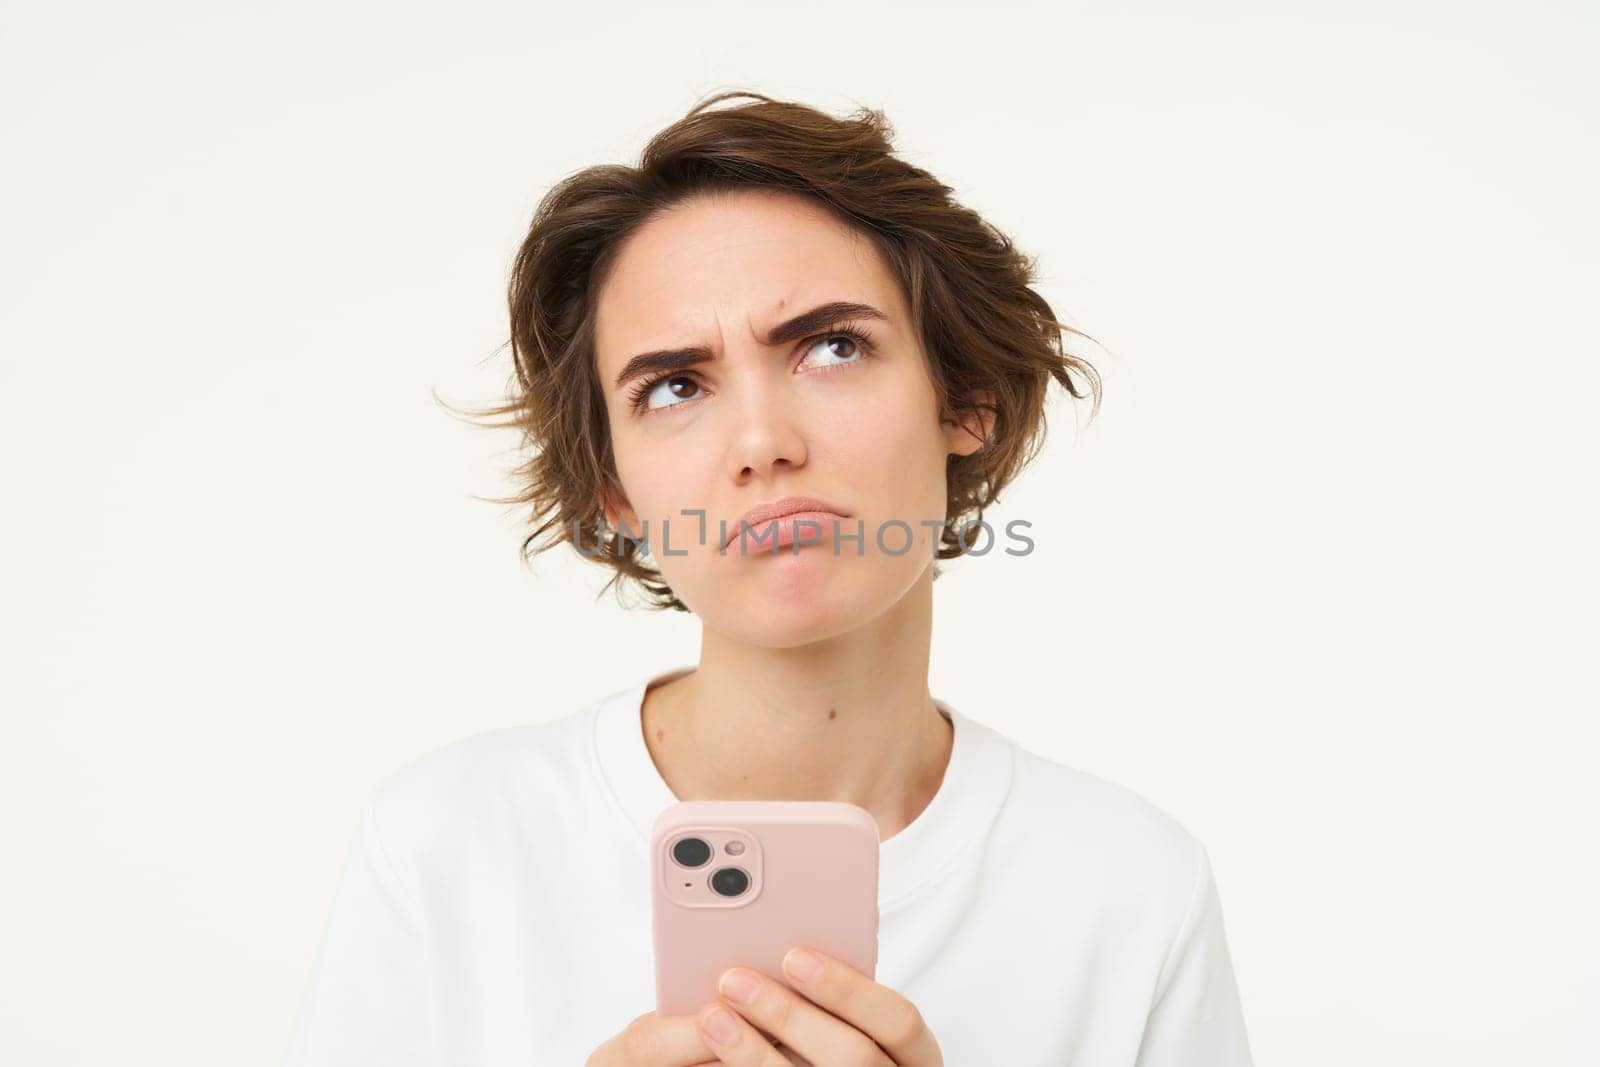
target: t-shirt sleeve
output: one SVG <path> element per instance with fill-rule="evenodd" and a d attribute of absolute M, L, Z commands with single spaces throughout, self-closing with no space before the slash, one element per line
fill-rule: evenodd
<path fill-rule="evenodd" d="M 303 1000 L 287 1060 L 288 1067 L 433 1067 L 420 919 L 401 888 L 380 835 L 374 804 L 369 800 L 351 842 L 315 964 L 310 987 Z"/>
<path fill-rule="evenodd" d="M 1137 1061 L 1138 1067 L 1253 1067 L 1238 992 L 1226 939 L 1219 897 L 1207 854 L 1199 842 L 1195 842 L 1195 875 L 1187 912 L 1177 932 L 1160 975 Z"/>

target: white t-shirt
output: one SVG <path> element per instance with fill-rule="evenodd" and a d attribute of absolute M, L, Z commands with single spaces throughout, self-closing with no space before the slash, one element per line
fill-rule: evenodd
<path fill-rule="evenodd" d="M 695 669 L 684 666 L 645 679 L 553 721 L 484 732 L 430 752 L 386 778 L 371 795 L 354 836 L 288 1057 L 289 1067 L 572 1067 L 654 1004 L 648 833 L 658 812 L 677 801 L 657 771 L 643 737 L 641 709 L 646 687 Z M 1215 886 L 1205 851 L 1177 822 L 1132 792 L 1039 756 L 936 698 L 953 727 L 952 755 L 935 797 L 911 824 L 880 844 L 878 981 L 908 998 L 920 1010 L 950 1067 L 1179 1067 L 1248 1067 L 1251 1061 Z"/>

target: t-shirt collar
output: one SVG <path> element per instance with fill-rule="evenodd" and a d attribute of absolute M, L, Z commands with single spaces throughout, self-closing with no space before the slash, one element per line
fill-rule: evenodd
<path fill-rule="evenodd" d="M 954 866 L 968 849 L 977 845 L 992 825 L 1009 792 L 1014 771 L 1014 747 L 1006 738 L 936 697 L 933 703 L 953 723 L 952 753 L 941 784 L 930 802 L 909 825 L 880 844 L 879 913 L 903 904 Z M 602 697 L 589 708 L 593 719 L 593 753 L 600 776 L 638 838 L 646 844 L 656 815 L 678 801 L 652 760 L 642 732 L 642 705 L 647 688 L 698 669 L 688 664 L 645 677 L 630 686 Z"/>

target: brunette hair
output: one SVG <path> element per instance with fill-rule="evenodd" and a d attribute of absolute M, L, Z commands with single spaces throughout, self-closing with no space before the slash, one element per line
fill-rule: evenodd
<path fill-rule="evenodd" d="M 476 413 L 492 427 L 517 429 L 528 458 L 514 470 L 520 493 L 489 502 L 530 506 L 532 531 L 521 544 L 523 561 L 564 542 L 614 571 L 606 589 L 632 578 L 645 588 L 648 607 L 688 611 L 651 563 L 648 544 L 607 529 L 602 501 L 627 499 L 618 480 L 594 349 L 595 297 L 623 241 L 658 212 L 698 194 L 757 187 L 806 197 L 873 242 L 901 287 L 925 350 L 943 421 L 984 411 L 993 418 L 984 444 L 970 455 L 947 456 L 948 505 L 935 560 L 958 557 L 981 536 L 975 521 L 1044 446 L 1047 387 L 1052 378 L 1077 400 L 1092 394 L 1091 422 L 1100 407 L 1101 379 L 1095 368 L 1062 345 L 1062 333 L 1089 336 L 1057 320 L 1048 304 L 1034 289 L 1036 261 L 973 211 L 954 201 L 950 187 L 893 154 L 893 128 L 880 110 L 860 107 L 847 119 L 749 91 L 725 91 L 706 98 L 647 142 L 637 167 L 610 164 L 587 167 L 562 179 L 542 198 L 515 258 L 508 290 L 513 371 L 507 401 Z M 753 101 L 725 109 L 711 106 L 741 96 Z M 1074 371 L 1087 381 L 1087 393 L 1072 380 Z"/>

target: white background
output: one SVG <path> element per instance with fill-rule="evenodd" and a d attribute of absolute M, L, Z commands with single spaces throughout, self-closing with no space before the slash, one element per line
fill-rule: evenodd
<path fill-rule="evenodd" d="M 883 106 L 902 149 L 1041 260 L 1041 290 L 1060 315 L 1104 343 L 1105 409 L 1089 427 L 1057 393 L 1047 451 L 988 517 L 1031 521 L 1035 553 L 957 561 L 937 586 L 932 691 L 1039 752 L 1134 788 L 1181 819 L 1212 851 L 1257 1062 L 1265 1065 L 1597 1063 L 1596 603 L 1597 113 L 1596 9 L 1579 3 L 982 5 L 740 4 L 572 7 L 5 3 L 0 20 L 5 478 L 2 1061 L 18 1064 L 272 1065 L 285 1050 L 361 801 L 382 777 L 425 750 L 488 728 L 551 718 L 697 654 L 695 619 L 624 611 L 599 591 L 605 573 L 570 552 L 520 564 L 518 513 L 471 497 L 506 495 L 516 440 L 454 421 L 430 396 L 469 406 L 496 399 L 506 376 L 504 291 L 510 259 L 542 191 L 571 169 L 632 159 L 649 135 L 717 88 L 750 88 L 832 110 Z"/>

